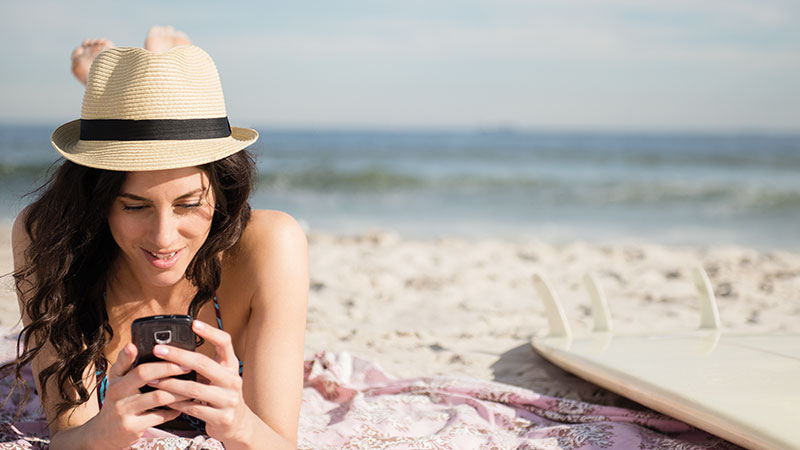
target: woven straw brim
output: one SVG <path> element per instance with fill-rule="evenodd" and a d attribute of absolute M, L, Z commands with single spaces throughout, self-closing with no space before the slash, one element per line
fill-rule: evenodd
<path fill-rule="evenodd" d="M 57 128 L 52 135 L 51 142 L 54 148 L 67 159 L 84 166 L 119 171 L 145 171 L 197 166 L 227 157 L 254 143 L 258 138 L 258 133 L 254 129 L 231 127 L 231 136 L 222 138 L 189 140 L 141 141 L 83 141 L 79 139 L 80 131 L 80 120 L 74 120 Z"/>

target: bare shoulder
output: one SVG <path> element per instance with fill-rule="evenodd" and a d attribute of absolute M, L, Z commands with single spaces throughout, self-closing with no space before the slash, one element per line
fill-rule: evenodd
<path fill-rule="evenodd" d="M 292 268 L 303 271 L 307 271 L 308 261 L 308 246 L 305 232 L 298 222 L 290 215 L 281 211 L 267 210 L 254 210 L 250 219 L 239 241 L 224 260 L 224 271 L 233 279 L 247 280 L 249 285 L 279 272 L 283 272 Z"/>
<path fill-rule="evenodd" d="M 11 242 L 14 272 L 19 272 L 29 264 L 26 257 L 26 252 L 31 243 L 31 239 L 26 229 L 25 223 L 28 215 L 28 207 L 18 215 L 13 224 L 12 229 L 12 238 Z M 25 278 L 18 281 L 16 285 L 20 311 L 24 311 L 24 305 L 27 301 L 26 297 L 30 290 L 35 285 L 35 281 L 32 275 L 28 274 Z M 26 315 L 23 313 L 23 322 L 26 326 L 29 322 Z"/>
<path fill-rule="evenodd" d="M 304 248 L 307 244 L 305 233 L 299 223 L 290 215 L 282 211 L 270 210 L 254 210 L 240 240 L 240 244 L 247 248 L 254 246 L 257 247 L 264 244 L 302 245 Z"/>
<path fill-rule="evenodd" d="M 16 218 L 12 226 L 12 246 L 16 252 L 21 249 L 24 250 L 30 243 L 30 237 L 27 232 L 25 224 L 28 214 L 28 208 L 26 207 Z"/>

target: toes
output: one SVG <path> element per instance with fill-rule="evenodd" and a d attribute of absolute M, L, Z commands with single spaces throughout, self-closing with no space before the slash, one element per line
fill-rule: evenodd
<path fill-rule="evenodd" d="M 187 35 L 171 26 L 152 26 L 148 32 L 145 42 L 145 49 L 149 50 L 155 53 L 163 53 L 179 45 L 186 45 L 191 43 Z"/>
<path fill-rule="evenodd" d="M 164 31 L 167 27 L 155 25 L 150 28 L 148 32 L 148 36 L 164 34 Z"/>
<path fill-rule="evenodd" d="M 86 84 L 89 70 L 92 62 L 98 54 L 105 50 L 114 46 L 113 42 L 105 38 L 87 39 L 83 40 L 81 46 L 74 49 L 71 55 L 72 65 L 72 71 L 75 76 L 81 83 Z"/>
<path fill-rule="evenodd" d="M 105 38 L 102 38 L 97 40 L 97 46 L 101 48 L 103 50 L 110 48 L 114 46 L 113 42 Z"/>
<path fill-rule="evenodd" d="M 77 47 L 73 52 L 73 56 L 76 56 L 76 54 L 86 53 L 87 50 L 93 50 L 97 48 L 105 49 L 111 47 L 113 47 L 113 43 L 109 40 L 105 38 L 100 38 L 98 39 L 86 39 L 82 41 L 81 46 Z"/>

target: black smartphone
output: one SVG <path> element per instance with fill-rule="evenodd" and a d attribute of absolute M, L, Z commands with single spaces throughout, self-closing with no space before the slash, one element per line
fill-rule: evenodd
<path fill-rule="evenodd" d="M 192 329 L 192 317 L 188 315 L 157 315 L 139 318 L 133 321 L 131 328 L 132 341 L 137 347 L 137 356 L 133 364 L 134 367 L 142 363 L 165 361 L 152 354 L 153 347 L 157 344 L 169 345 L 187 350 L 194 351 L 196 345 L 195 334 Z M 196 372 L 192 371 L 188 373 L 176 376 L 177 378 L 196 381 Z M 148 384 L 139 388 L 142 393 L 150 392 L 156 389 Z"/>

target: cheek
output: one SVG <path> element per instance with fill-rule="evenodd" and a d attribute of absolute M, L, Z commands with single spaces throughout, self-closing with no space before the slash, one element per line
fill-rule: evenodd
<path fill-rule="evenodd" d="M 210 232 L 212 223 L 211 218 L 204 215 L 198 215 L 185 223 L 183 228 L 184 232 L 183 233 L 186 238 L 196 241 L 198 248 L 206 240 Z"/>
<path fill-rule="evenodd" d="M 119 247 L 124 249 L 133 241 L 139 238 L 144 228 L 137 221 L 118 213 L 111 213 L 108 218 L 109 229 L 114 239 Z"/>

